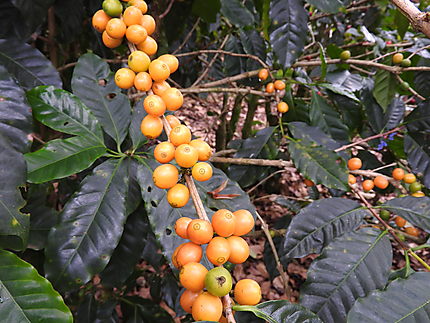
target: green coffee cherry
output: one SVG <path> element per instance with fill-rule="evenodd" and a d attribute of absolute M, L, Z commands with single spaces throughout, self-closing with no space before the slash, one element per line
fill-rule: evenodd
<path fill-rule="evenodd" d="M 349 59 L 351 56 L 351 52 L 348 50 L 343 51 L 340 55 L 340 59 L 345 60 Z"/>
<path fill-rule="evenodd" d="M 400 64 L 402 67 L 410 67 L 411 65 L 411 60 L 409 59 L 403 59 Z"/>
<path fill-rule="evenodd" d="M 413 182 L 415 183 L 411 183 L 409 187 L 409 191 L 412 193 L 418 192 L 422 190 L 422 185 L 418 182 Z"/>
<path fill-rule="evenodd" d="M 389 211 L 384 209 L 385 210 L 381 210 L 379 213 L 379 217 L 380 216 L 382 220 L 387 221 L 390 219 L 390 213 Z"/>

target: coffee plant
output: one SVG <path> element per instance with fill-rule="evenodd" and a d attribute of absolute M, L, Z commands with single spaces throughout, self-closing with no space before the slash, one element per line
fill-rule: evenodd
<path fill-rule="evenodd" d="M 20 322 L 306 322 L 430 322 L 430 100 L 430 23 L 427 15 L 430 1 L 389 0 L 176 0 L 41 0 L 27 1 L 6 0 L 0 1 L 0 182 L 0 322 Z M 302 281 L 297 275 L 297 266 L 307 273 Z M 252 273 L 263 272 L 267 284 Z M 269 207 L 276 207 L 279 214 L 273 215 Z"/>

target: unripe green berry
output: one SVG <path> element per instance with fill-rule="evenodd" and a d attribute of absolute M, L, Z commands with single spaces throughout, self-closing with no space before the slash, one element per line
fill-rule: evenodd
<path fill-rule="evenodd" d="M 340 59 L 345 60 L 349 59 L 351 56 L 351 52 L 348 50 L 343 51 L 340 55 Z"/>
<path fill-rule="evenodd" d="M 415 183 L 411 183 L 409 187 L 409 191 L 412 193 L 414 193 L 422 190 L 422 185 L 418 182 L 413 182 Z"/>
<path fill-rule="evenodd" d="M 405 81 L 403 81 L 402 83 L 401 81 L 400 87 L 404 90 L 408 90 L 410 87 L 409 83 Z"/>
<path fill-rule="evenodd" d="M 387 221 L 390 219 L 390 213 L 389 211 L 384 209 L 385 210 L 381 210 L 379 214 L 379 216 L 380 216 L 382 220 Z"/>
<path fill-rule="evenodd" d="M 410 67 L 411 65 L 411 60 L 409 59 L 403 59 L 401 62 L 401 66 L 404 67 Z"/>

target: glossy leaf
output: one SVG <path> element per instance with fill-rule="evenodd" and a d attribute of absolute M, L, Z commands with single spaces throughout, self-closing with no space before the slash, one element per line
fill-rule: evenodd
<path fill-rule="evenodd" d="M 238 27 L 242 27 L 254 24 L 254 17 L 250 11 L 238 0 L 221 0 L 221 11 L 222 15 L 226 17 L 232 24 Z"/>
<path fill-rule="evenodd" d="M 32 124 L 31 109 L 25 101 L 25 92 L 20 88 L 15 80 L 11 76 L 4 67 L 0 67 L 0 133 L 8 139 L 13 148 L 23 153 L 28 151 L 31 143 L 28 138 L 28 136 L 32 131 Z"/>
<path fill-rule="evenodd" d="M 52 287 L 49 281 L 39 275 L 35 268 L 22 260 L 14 254 L 4 250 L 0 250 L 0 303 L 1 307 L 0 314 L 0 321 L 5 322 L 35 322 L 58 323 L 69 323 L 73 322 L 73 318 L 69 309 L 64 303 L 61 297 Z"/>
<path fill-rule="evenodd" d="M 224 60 L 224 64 L 227 75 L 232 76 L 246 71 L 246 64 L 247 60 L 242 57 L 238 57 L 227 55 Z M 242 44 L 239 38 L 235 36 L 231 34 L 226 44 L 226 50 L 232 52 L 241 54 L 245 54 Z"/>
<path fill-rule="evenodd" d="M 266 59 L 266 48 L 264 39 L 261 37 L 259 32 L 253 29 L 254 30 L 240 30 L 240 39 L 244 50 L 246 54 L 251 55 L 257 56 L 264 62 Z M 247 63 L 247 70 L 254 70 L 258 69 L 262 67 L 260 63 L 253 59 L 248 58 Z"/>
<path fill-rule="evenodd" d="M 23 18 L 21 14 L 17 8 L 9 1 L 0 1 L 0 39 L 9 38 L 26 39 L 26 38 L 30 32 L 28 26 L 22 23 Z"/>
<path fill-rule="evenodd" d="M 301 304 L 315 313 L 326 323 L 345 322 L 347 314 L 357 298 L 362 297 L 371 291 L 384 287 L 387 282 L 392 262 L 392 249 L 388 236 L 379 230 L 370 228 L 365 228 L 355 232 L 348 233 L 338 238 L 324 248 L 322 253 L 311 265 L 307 274 L 307 279 L 301 290 Z"/>
<path fill-rule="evenodd" d="M 73 93 L 80 98 L 85 105 L 89 107 L 101 124 L 106 133 L 114 139 L 119 146 L 122 143 L 128 131 L 131 119 L 131 111 L 130 102 L 126 95 L 122 94 L 120 90 L 116 85 L 111 74 L 108 64 L 99 57 L 93 54 L 88 53 L 81 56 L 78 61 L 73 73 L 72 84 Z"/>
<path fill-rule="evenodd" d="M 395 214 L 400 216 L 408 221 L 414 225 L 430 233 L 430 197 L 421 197 L 419 198 L 411 196 L 406 196 L 408 197 L 397 198 L 387 201 L 384 205 L 380 206 L 389 210 Z"/>
<path fill-rule="evenodd" d="M 423 174 L 422 181 L 425 186 L 429 188 L 430 186 L 430 133 L 408 133 L 408 135 L 405 135 L 404 142 L 404 150 L 407 155 L 408 161 L 412 168 L 415 173 L 421 172 Z"/>
<path fill-rule="evenodd" d="M 346 89 L 335 84 L 324 83 L 320 83 L 319 86 L 327 89 L 335 93 L 346 97 L 356 102 L 359 102 L 359 100 L 355 95 L 354 93 L 349 90 Z"/>
<path fill-rule="evenodd" d="M 23 88 L 30 89 L 39 85 L 52 85 L 58 88 L 62 88 L 62 83 L 58 73 L 55 69 L 52 64 L 41 52 L 27 44 L 16 39 L 0 39 L 0 64 L 5 66 L 9 73 L 15 77 Z"/>
<path fill-rule="evenodd" d="M 130 126 L 129 133 L 131 140 L 132 140 L 133 148 L 136 149 L 138 148 L 147 141 L 147 139 L 142 133 L 140 129 L 140 126 L 143 119 L 147 114 L 144 109 L 143 106 L 143 100 L 138 100 L 133 108 Z"/>
<path fill-rule="evenodd" d="M 66 139 L 59 139 L 50 141 L 47 145 L 37 151 L 25 154 L 28 170 L 27 168 L 28 181 L 34 183 L 40 183 L 52 180 L 66 177 L 79 172 L 87 168 L 93 164 L 95 160 L 102 156 L 106 152 L 106 148 L 102 144 L 79 137 L 73 137 Z"/>
<path fill-rule="evenodd" d="M 324 147 L 318 146 L 315 142 L 302 140 L 300 141 L 291 141 L 289 144 L 289 150 L 292 159 L 295 165 L 303 175 L 317 184 L 322 184 L 330 188 L 335 188 L 343 190 L 348 190 L 347 182 L 348 173 L 345 161 L 339 157 L 336 153 Z"/>
<path fill-rule="evenodd" d="M 28 214 L 24 214 L 20 210 L 25 204 L 19 188 L 25 186 L 25 181 L 26 168 L 25 161 L 22 154 L 16 151 L 9 143 L 7 139 L 0 135 L 0 163 L 2 170 L 0 173 L 0 181 L 2 184 L 0 190 L 0 248 L 8 248 L 18 250 L 25 249 L 28 237 L 30 220 Z"/>
<path fill-rule="evenodd" d="M 193 14 L 198 16 L 208 23 L 212 23 L 216 22 L 217 15 L 219 12 L 221 8 L 221 4 L 220 0 L 194 0 L 193 3 L 192 8 L 192 12 Z"/>
<path fill-rule="evenodd" d="M 404 123 L 406 124 L 408 131 L 413 132 L 417 132 L 421 131 L 426 132 L 430 132 L 430 101 L 424 101 L 419 104 L 412 112 L 405 117 Z"/>
<path fill-rule="evenodd" d="M 66 91 L 49 86 L 40 86 L 27 92 L 27 98 L 32 108 L 33 115 L 38 121 L 55 130 L 69 134 L 86 137 L 103 145 L 103 136 L 101 128 L 98 121 L 91 112 L 77 97 Z"/>
<path fill-rule="evenodd" d="M 403 118 L 405 111 L 405 104 L 402 99 L 398 98 L 394 98 L 387 108 L 387 110 L 384 117 L 384 129 L 386 130 L 390 130 L 398 126 L 401 122 Z"/>
<path fill-rule="evenodd" d="M 173 320 L 169 313 L 149 299 L 145 299 L 138 296 L 125 296 L 123 299 L 125 300 L 121 305 L 122 312 L 124 315 L 125 322 L 146 323 L 144 322 L 163 323 L 169 323 L 173 322 Z"/>
<path fill-rule="evenodd" d="M 270 39 L 273 51 L 280 63 L 284 68 L 290 67 L 302 53 L 307 36 L 307 29 L 308 13 L 304 8 L 301 0 L 292 0 L 288 1 L 280 0 L 275 0 L 270 2 L 270 17 L 272 22 L 270 30 Z"/>
<path fill-rule="evenodd" d="M 237 312 L 246 311 L 251 312 L 258 317 L 261 318 L 270 323 L 281 323 L 285 322 L 294 323 L 322 323 L 318 316 L 313 313 L 304 307 L 297 304 L 294 304 L 286 300 L 278 300 L 276 301 L 269 301 L 259 304 L 255 306 L 246 306 L 236 305 L 232 308 Z"/>
<path fill-rule="evenodd" d="M 305 1 L 313 6 L 314 6 L 321 11 L 329 13 L 335 13 L 339 11 L 339 9 L 343 7 L 343 5 L 342 1 L 338 0 L 307 0 Z"/>
<path fill-rule="evenodd" d="M 375 79 L 375 85 L 373 91 L 373 95 L 379 105 L 383 108 L 384 112 L 386 111 L 388 106 L 393 99 L 396 93 L 397 86 L 397 82 L 393 74 L 385 70 L 380 69 L 376 72 Z"/>
<path fill-rule="evenodd" d="M 31 31 L 33 31 L 44 21 L 47 16 L 48 9 L 54 4 L 55 0 L 34 0 L 30 2 L 25 0 L 11 0 L 14 6 L 18 8 L 22 15 L 22 16 L 26 18 L 25 21 L 29 26 Z"/>
<path fill-rule="evenodd" d="M 331 106 L 326 102 L 324 98 L 319 95 L 314 91 L 312 91 L 312 99 L 310 109 L 310 119 L 311 123 L 310 125 L 319 127 L 323 131 L 331 136 L 333 139 L 341 141 L 349 141 L 348 128 L 342 121 L 338 112 Z"/>
<path fill-rule="evenodd" d="M 418 71 L 414 73 L 414 89 L 420 94 L 426 98 L 430 97 L 430 72 L 428 71 Z M 428 51 L 424 50 L 418 52 L 417 54 L 420 53 L 422 54 L 427 53 L 427 58 L 421 57 L 417 64 L 417 67 L 428 67 L 430 64 L 430 57 L 428 53 Z M 412 50 L 416 52 L 417 49 Z"/>
<path fill-rule="evenodd" d="M 89 281 L 93 275 L 103 270 L 108 263 L 111 256 L 121 237 L 126 219 L 126 197 L 128 186 L 128 173 L 129 161 L 121 159 L 122 160 L 108 160 L 94 169 L 92 174 L 86 177 L 82 182 L 78 191 L 69 199 L 59 217 L 59 222 L 51 231 L 48 238 L 48 245 L 45 251 L 46 258 L 45 267 L 47 278 L 62 290 L 66 290 L 83 284 Z"/>
<path fill-rule="evenodd" d="M 174 233 L 174 225 L 177 219 L 182 216 L 186 216 L 192 218 L 196 218 L 196 212 L 191 200 L 184 207 L 177 209 L 172 208 L 167 202 L 166 195 L 167 191 L 159 189 L 153 184 L 152 176 L 152 172 L 159 164 L 147 159 L 140 159 L 141 164 L 138 169 L 138 181 L 141 187 L 141 191 L 150 222 L 157 239 L 161 243 L 163 254 L 171 262 L 171 256 L 177 246 L 185 241 Z M 248 197 L 238 184 L 230 180 L 223 172 L 216 168 L 213 168 L 214 173 L 212 178 L 205 182 L 195 182 L 209 218 L 215 209 L 227 209 L 232 210 L 247 209 L 255 215 L 255 209 Z M 227 186 L 219 193 L 224 195 L 235 194 L 239 196 L 229 198 L 214 199 L 207 193 L 214 191 L 227 181 Z"/>
<path fill-rule="evenodd" d="M 358 300 L 352 308 L 348 315 L 348 323 L 367 323 L 406 322 L 426 322 L 430 321 L 430 295 L 428 291 L 428 283 L 430 280 L 430 273 L 427 272 L 413 273 L 408 279 L 398 279 L 389 284 L 385 290 L 381 291 L 374 291 L 364 298 Z"/>
<path fill-rule="evenodd" d="M 92 293 L 86 295 L 82 302 L 80 303 L 76 313 L 75 322 L 84 323 L 117 323 L 118 319 L 115 310 L 116 305 L 117 307 L 117 301 L 114 299 L 109 299 L 103 302 L 96 300 Z"/>
<path fill-rule="evenodd" d="M 300 258 L 313 253 L 318 253 L 334 239 L 357 228 L 362 223 L 364 218 L 368 213 L 359 203 L 349 200 L 341 198 L 332 198 L 328 199 L 317 200 L 301 210 L 292 220 L 287 230 L 283 243 L 282 253 L 284 257 L 293 258 Z"/>
<path fill-rule="evenodd" d="M 361 90 L 363 87 L 363 78 L 358 74 L 354 74 L 345 69 L 341 71 L 332 72 L 327 74 L 327 81 L 334 85 L 332 86 L 339 87 L 350 92 L 355 92 Z"/>
<path fill-rule="evenodd" d="M 374 133 L 379 133 L 383 129 L 384 123 L 383 118 L 384 120 L 384 112 L 382 108 L 378 103 L 373 96 L 372 92 L 373 86 L 373 82 L 368 81 L 365 85 L 361 94 L 361 102 L 369 120 L 369 125 L 371 129 L 372 129 Z"/>

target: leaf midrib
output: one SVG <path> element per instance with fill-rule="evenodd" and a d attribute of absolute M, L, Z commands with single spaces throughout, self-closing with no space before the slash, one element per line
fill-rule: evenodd
<path fill-rule="evenodd" d="M 424 307 L 425 307 L 425 306 L 430 304 L 430 297 L 429 299 L 419 306 L 417 307 L 413 310 L 402 317 L 398 320 L 393 323 L 397 323 L 400 322 L 404 319 L 409 316 L 414 314 L 415 312 Z"/>
<path fill-rule="evenodd" d="M 29 69 L 16 60 L 15 60 L 11 57 L 5 54 L 4 52 L 0 51 L 0 55 L 4 57 L 19 67 L 23 70 L 27 72 L 27 73 L 31 75 L 36 79 L 42 84 L 47 84 L 35 74 Z"/>

